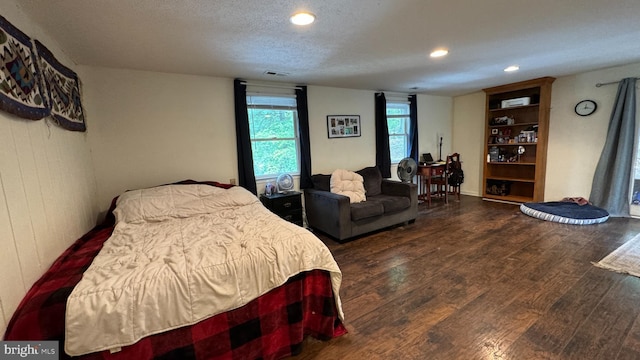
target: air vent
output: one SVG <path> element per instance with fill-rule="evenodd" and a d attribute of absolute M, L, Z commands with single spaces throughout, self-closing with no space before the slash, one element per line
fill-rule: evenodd
<path fill-rule="evenodd" d="M 287 76 L 290 74 L 285 72 L 280 72 L 267 70 L 267 71 L 264 72 L 265 75 L 274 76 L 282 77 Z"/>

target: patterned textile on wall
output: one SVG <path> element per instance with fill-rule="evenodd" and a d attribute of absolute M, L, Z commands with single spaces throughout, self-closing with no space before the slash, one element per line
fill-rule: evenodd
<path fill-rule="evenodd" d="M 26 119 L 37 120 L 49 115 L 50 111 L 46 105 L 39 79 L 39 75 L 31 41 L 29 37 L 7 21 L 4 17 L 0 16 L 0 109 Z"/>
<path fill-rule="evenodd" d="M 35 40 L 36 47 L 39 59 L 39 63 L 42 76 L 47 92 L 52 117 L 57 124 L 66 129 L 76 131 L 86 131 L 84 114 L 81 102 L 79 79 L 75 72 L 61 64 L 45 46 L 37 40 Z"/>

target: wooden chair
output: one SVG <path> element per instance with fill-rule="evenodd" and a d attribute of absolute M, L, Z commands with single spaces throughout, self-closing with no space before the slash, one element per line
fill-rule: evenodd
<path fill-rule="evenodd" d="M 455 195 L 458 200 L 460 199 L 460 187 L 464 180 L 464 175 L 462 171 L 462 167 L 459 153 L 455 153 L 447 156 L 447 193 Z"/>
<path fill-rule="evenodd" d="M 433 176 L 430 181 L 430 185 L 434 187 L 436 191 L 431 191 L 434 189 L 426 189 L 431 192 L 431 197 L 439 198 L 443 199 L 445 203 L 448 203 L 448 170 L 449 165 L 447 161 L 443 172 L 442 170 L 437 176 Z"/>

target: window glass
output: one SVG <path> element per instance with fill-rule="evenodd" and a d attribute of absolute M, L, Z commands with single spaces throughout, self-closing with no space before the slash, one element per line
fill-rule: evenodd
<path fill-rule="evenodd" d="M 410 109 L 409 104 L 405 102 L 396 102 L 388 101 L 386 109 L 388 130 L 389 132 L 389 141 L 391 161 L 393 163 L 397 163 L 404 158 L 408 156 L 409 142 L 409 127 L 410 117 L 409 119 Z"/>
<path fill-rule="evenodd" d="M 295 98 L 289 97 L 267 96 L 247 96 L 249 124 L 255 176 L 261 178 L 274 177 L 282 173 L 299 174 L 299 147 L 297 111 Z"/>

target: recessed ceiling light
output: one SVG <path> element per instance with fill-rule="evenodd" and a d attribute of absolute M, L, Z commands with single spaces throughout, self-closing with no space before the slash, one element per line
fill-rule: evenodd
<path fill-rule="evenodd" d="M 301 12 L 295 14 L 291 16 L 290 20 L 293 24 L 302 26 L 312 24 L 315 20 L 315 15 L 307 12 Z"/>
<path fill-rule="evenodd" d="M 436 58 L 438 57 L 442 57 L 448 54 L 448 50 L 446 49 L 437 49 L 430 53 L 430 57 Z"/>
<path fill-rule="evenodd" d="M 511 65 L 504 69 L 505 72 L 513 72 L 519 70 L 519 66 L 515 65 Z"/>

